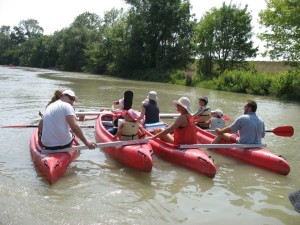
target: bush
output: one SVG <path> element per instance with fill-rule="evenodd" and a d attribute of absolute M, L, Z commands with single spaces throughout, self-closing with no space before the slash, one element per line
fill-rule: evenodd
<path fill-rule="evenodd" d="M 253 71 L 245 71 L 235 70 L 233 71 L 225 71 L 222 75 L 217 78 L 213 80 L 211 87 L 215 86 L 214 87 L 215 89 L 227 91 L 240 93 L 244 93 L 256 95 L 270 95 L 283 98 L 294 100 L 300 100 L 300 76 L 299 72 L 294 71 L 280 74 L 269 74 L 257 73 Z"/>

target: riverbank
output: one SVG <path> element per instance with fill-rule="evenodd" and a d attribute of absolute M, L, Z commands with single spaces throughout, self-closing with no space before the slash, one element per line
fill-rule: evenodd
<path fill-rule="evenodd" d="M 220 76 L 216 76 L 211 79 L 201 79 L 199 75 L 196 72 L 195 65 L 190 66 L 192 75 L 187 76 L 186 72 L 181 76 L 173 76 L 172 83 L 181 84 L 202 88 L 232 92 L 266 96 L 272 96 L 287 100 L 300 101 L 300 73 L 294 68 L 282 62 L 253 61 L 249 63 L 249 70 L 245 71 L 242 70 L 226 71 Z"/>

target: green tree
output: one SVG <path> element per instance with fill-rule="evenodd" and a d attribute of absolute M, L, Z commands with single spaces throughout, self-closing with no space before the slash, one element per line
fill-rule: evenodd
<path fill-rule="evenodd" d="M 11 63 L 9 59 L 6 57 L 5 52 L 8 50 L 12 43 L 11 44 L 10 31 L 10 26 L 1 26 L 0 31 L 0 64 L 7 64 Z"/>
<path fill-rule="evenodd" d="M 74 21 L 69 28 L 67 28 L 61 31 L 61 44 L 59 48 L 59 67 L 64 70 L 73 71 L 82 71 L 85 67 L 87 63 L 88 59 L 85 53 L 87 46 L 89 46 L 94 42 L 98 41 L 98 31 L 101 27 L 99 17 L 95 14 L 87 12 L 76 17 Z"/>
<path fill-rule="evenodd" d="M 43 36 L 43 28 L 39 26 L 39 24 L 37 20 L 31 19 L 27 19 L 29 20 L 21 20 L 18 25 L 13 28 L 13 32 L 11 34 L 11 38 L 14 44 L 16 45 L 21 43 L 31 38 Z"/>
<path fill-rule="evenodd" d="M 127 47 L 126 48 L 127 38 L 127 14 L 123 14 L 123 10 L 112 9 L 104 14 L 103 20 L 101 18 L 102 24 L 101 28 L 98 34 L 98 39 L 88 45 L 85 51 L 85 54 L 88 59 L 83 71 L 104 74 L 116 75 L 120 70 L 122 63 Z"/>
<path fill-rule="evenodd" d="M 197 52 L 200 59 L 199 70 L 203 73 L 202 76 L 211 76 L 214 70 L 215 63 L 220 74 L 222 74 L 227 69 L 231 70 L 232 69 L 245 68 L 247 64 L 245 59 L 255 57 L 258 50 L 258 47 L 254 48 L 252 38 L 251 16 L 249 12 L 247 12 L 247 5 L 243 8 L 239 8 L 234 4 L 226 5 L 224 2 L 221 8 L 213 8 L 208 12 L 205 15 L 199 22 L 196 29 L 197 36 L 195 42 L 198 47 Z"/>
<path fill-rule="evenodd" d="M 299 66 L 300 56 L 299 51 L 300 53 L 300 0 L 267 0 L 267 9 L 260 12 L 260 23 L 267 28 L 258 36 L 263 40 L 267 42 L 265 46 L 267 49 L 264 55 L 268 55 L 272 59 L 281 59 L 286 60 L 291 63 Z"/>
<path fill-rule="evenodd" d="M 193 47 L 191 43 L 191 39 L 194 34 L 192 16 L 190 12 L 190 4 L 188 0 L 126 0 L 126 2 L 132 6 L 129 11 L 128 24 L 129 33 L 128 40 L 128 45 L 127 64 L 125 68 L 133 70 L 138 69 L 158 69 L 181 68 L 186 67 L 188 63 L 192 61 L 193 51 Z"/>

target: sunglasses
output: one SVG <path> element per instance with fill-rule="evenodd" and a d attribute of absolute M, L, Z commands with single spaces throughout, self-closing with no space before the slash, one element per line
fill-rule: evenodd
<path fill-rule="evenodd" d="M 71 101 L 75 101 L 75 97 L 71 96 L 66 94 L 66 95 Z"/>

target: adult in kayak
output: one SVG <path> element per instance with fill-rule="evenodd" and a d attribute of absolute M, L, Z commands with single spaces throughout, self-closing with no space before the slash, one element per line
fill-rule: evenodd
<path fill-rule="evenodd" d="M 112 111 L 113 111 L 117 110 L 114 108 L 117 106 L 119 106 L 119 110 L 123 110 L 124 108 L 124 98 L 117 100 L 113 102 L 112 107 L 111 106 Z"/>
<path fill-rule="evenodd" d="M 41 138 L 41 141 L 45 149 L 52 150 L 61 149 L 66 148 L 71 146 L 74 140 L 74 134 L 87 146 L 91 149 L 95 148 L 96 144 L 93 142 L 86 139 L 81 129 L 76 120 L 76 115 L 74 110 L 73 105 L 76 99 L 77 99 L 75 93 L 71 90 L 66 90 L 61 93 L 60 99 L 52 103 L 47 107 L 42 119 L 40 122 L 38 127 Z"/>
<path fill-rule="evenodd" d="M 46 108 L 52 103 L 60 99 L 60 97 L 63 91 L 61 90 L 56 90 L 53 95 L 51 99 L 48 103 L 45 108 Z M 41 111 L 40 112 L 39 110 L 39 114 L 42 118 L 43 114 Z"/>
<path fill-rule="evenodd" d="M 180 114 L 174 122 L 173 124 L 172 124 L 167 128 L 152 136 L 150 139 L 160 138 L 164 141 L 175 144 L 175 145 L 186 144 L 196 144 L 197 142 L 196 131 L 196 126 L 194 122 L 193 116 L 191 115 L 192 111 L 190 107 L 190 100 L 186 97 L 182 97 L 178 100 L 174 100 L 173 103 L 176 106 L 177 110 Z M 169 134 L 173 131 L 174 131 L 174 135 Z"/>
<path fill-rule="evenodd" d="M 262 144 L 261 139 L 265 137 L 265 127 L 264 122 L 261 117 L 256 115 L 257 106 L 256 102 L 252 100 L 248 100 L 244 107 L 244 115 L 239 116 L 232 124 L 222 129 L 216 127 L 215 131 L 217 134 L 216 138 L 211 142 L 214 144 L 220 143 L 223 140 L 230 142 L 244 144 Z"/>
<path fill-rule="evenodd" d="M 159 105 L 157 102 L 157 93 L 154 91 L 150 91 L 147 97 L 142 103 L 141 112 L 139 118 L 138 116 L 138 120 L 143 120 L 143 124 L 145 124 L 156 123 L 160 121 L 159 114 L 160 110 L 159 109 Z"/>

